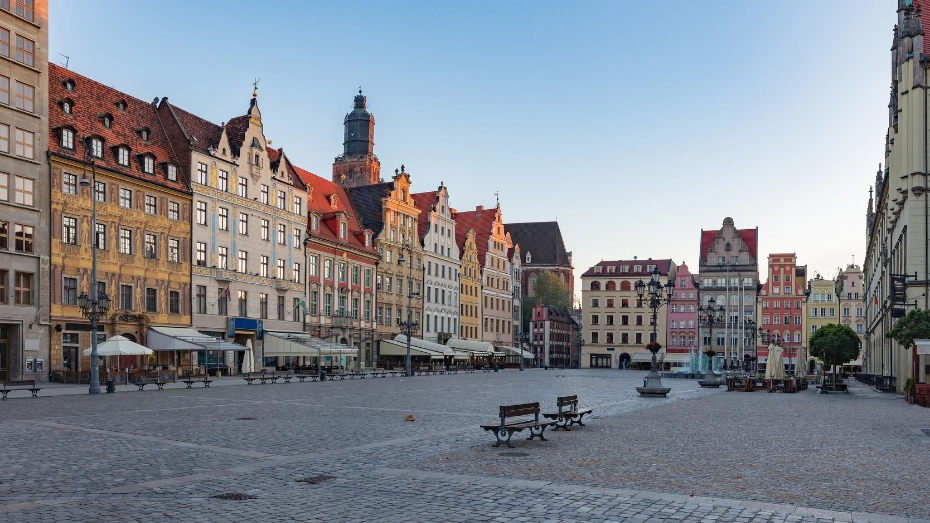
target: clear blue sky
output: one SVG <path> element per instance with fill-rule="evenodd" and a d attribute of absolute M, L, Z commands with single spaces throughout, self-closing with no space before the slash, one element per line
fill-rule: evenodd
<path fill-rule="evenodd" d="M 717 229 L 728 215 L 742 228 L 759 227 L 762 263 L 769 252 L 797 252 L 800 263 L 829 277 L 854 258 L 861 265 L 865 247 L 865 214 L 869 188 L 883 154 L 890 75 L 889 53 L 896 1 L 682 1 L 500 2 L 404 1 L 299 2 L 50 0 L 50 59 L 61 64 L 68 54 L 71 69 L 144 100 L 166 96 L 176 105 L 219 123 L 246 112 L 254 78 L 261 77 L 259 99 L 266 134 L 299 165 L 327 178 L 342 147 L 342 122 L 360 85 L 376 118 L 375 147 L 385 179 L 404 163 L 419 193 L 446 182 L 456 209 L 493 206 L 499 190 L 505 222 L 558 220 L 578 274 L 602 259 L 669 257 L 697 268 L 700 229 Z"/>

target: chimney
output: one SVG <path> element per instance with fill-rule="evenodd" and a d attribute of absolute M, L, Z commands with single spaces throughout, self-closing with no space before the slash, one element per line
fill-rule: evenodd
<path fill-rule="evenodd" d="M 484 209 L 484 206 L 482 205 L 478 205 L 477 207 L 476 205 L 476 210 L 477 216 L 481 216 Z"/>

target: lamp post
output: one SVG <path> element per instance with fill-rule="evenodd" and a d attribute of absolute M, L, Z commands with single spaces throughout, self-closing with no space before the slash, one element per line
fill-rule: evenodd
<path fill-rule="evenodd" d="M 713 336 L 713 329 L 714 325 L 723 323 L 727 320 L 725 316 L 726 312 L 722 305 L 715 308 L 715 298 L 709 297 L 707 307 L 699 306 L 698 311 L 698 317 L 699 323 L 706 323 L 709 331 L 709 344 L 707 350 L 715 354 L 714 346 L 715 340 Z M 722 383 L 713 370 L 713 357 L 708 354 L 708 367 L 703 380 L 699 380 L 699 384 L 703 387 L 719 387 Z"/>
<path fill-rule="evenodd" d="M 520 371 L 524 371 L 524 354 L 525 348 L 529 342 L 529 333 L 524 331 L 520 338 L 521 343 L 520 348 L 520 353 L 519 357 L 520 361 Z"/>
<path fill-rule="evenodd" d="M 90 296 L 86 293 L 82 293 L 79 298 L 79 304 L 83 317 L 90 319 L 91 336 L 90 375 L 89 394 L 100 394 L 99 373 L 97 362 L 98 354 L 97 334 L 99 319 L 107 314 L 111 305 L 110 299 L 106 293 L 100 293 L 97 281 L 97 256 L 96 205 L 97 201 L 95 192 L 96 188 L 95 163 L 91 159 L 90 164 L 92 172 L 93 185 L 90 192 L 92 201 L 92 268 L 91 275 Z M 91 183 L 86 176 L 86 167 L 89 154 L 88 139 L 86 136 L 84 142 L 85 147 L 84 160 L 85 169 L 80 182 L 81 187 L 90 187 Z"/>
<path fill-rule="evenodd" d="M 760 341 L 763 345 L 767 345 L 770 341 L 770 336 L 771 332 L 770 329 L 764 329 L 760 326 L 758 329 L 758 336 Z M 758 355 L 756 364 L 758 365 Z M 768 367 L 768 363 L 766 361 L 767 365 Z"/>
<path fill-rule="evenodd" d="M 661 306 L 666 305 L 670 302 L 674 291 L 674 282 L 670 279 L 663 285 L 659 280 L 660 272 L 654 267 L 650 274 L 650 279 L 647 284 L 640 280 L 636 282 L 636 291 L 640 300 L 646 299 L 646 307 L 652 309 L 652 322 L 653 330 L 652 341 L 646 346 L 652 353 L 651 370 L 644 382 L 644 387 L 637 387 L 637 391 L 643 396 L 654 397 L 665 397 L 671 388 L 662 387 L 661 378 L 657 371 L 657 353 L 661 348 L 657 340 L 657 326 L 658 310 Z"/>
<path fill-rule="evenodd" d="M 408 292 L 407 317 L 406 322 L 397 317 L 397 324 L 405 335 L 406 342 L 405 375 L 412 376 L 411 359 L 411 335 L 419 329 L 419 322 L 412 319 L 412 298 L 415 294 L 419 296 L 418 292 L 414 293 L 412 276 L 413 246 L 413 239 L 401 242 L 400 251 L 398 257 L 398 265 L 402 266 L 405 261 L 403 254 L 404 249 L 408 252 L 409 258 Z"/>
<path fill-rule="evenodd" d="M 750 342 L 750 344 L 753 348 L 753 357 L 755 357 L 756 349 L 755 341 L 756 337 L 755 321 L 751 319 L 745 320 L 744 332 L 749 333 L 745 335 Z M 748 373 L 750 369 L 745 367 L 745 359 L 744 361 L 744 370 Z"/>

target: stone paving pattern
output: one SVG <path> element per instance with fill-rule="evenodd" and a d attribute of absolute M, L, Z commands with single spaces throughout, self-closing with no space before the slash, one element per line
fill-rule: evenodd
<path fill-rule="evenodd" d="M 0 521 L 232 521 L 250 519 L 277 521 L 663 521 L 805 522 L 812 521 L 930 521 L 930 435 L 930 410 L 908 405 L 900 398 L 853 383 L 850 394 L 817 395 L 811 390 L 796 394 L 741 393 L 699 388 L 693 380 L 663 380 L 672 390 L 668 399 L 640 398 L 635 390 L 644 372 L 607 370 L 505 372 L 245 386 L 239 378 L 225 378 L 209 389 L 128 390 L 92 398 L 80 387 L 49 387 L 48 396 L 34 399 L 14 395 L 0 406 Z M 578 394 L 583 405 L 596 409 L 586 424 L 569 432 L 545 432 L 549 441 L 527 441 L 516 433 L 513 449 L 491 447 L 495 438 L 477 426 L 495 419 L 498 405 L 534 401 L 553 407 L 556 395 Z M 221 494 L 244 494 L 245 500 L 215 499 Z"/>

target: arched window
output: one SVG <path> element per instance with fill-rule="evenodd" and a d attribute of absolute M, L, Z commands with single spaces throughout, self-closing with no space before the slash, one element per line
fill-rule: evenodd
<path fill-rule="evenodd" d="M 613 280 L 607 282 L 606 286 L 606 290 L 611 291 L 615 291 L 616 289 L 616 285 L 615 281 L 611 281 Z"/>
<path fill-rule="evenodd" d="M 621 284 L 621 290 L 626 291 L 632 290 L 631 289 L 631 285 L 629 281 L 622 281 Z"/>
<path fill-rule="evenodd" d="M 601 287 L 600 282 L 596 281 L 592 281 L 591 283 L 590 290 L 601 290 Z"/>

